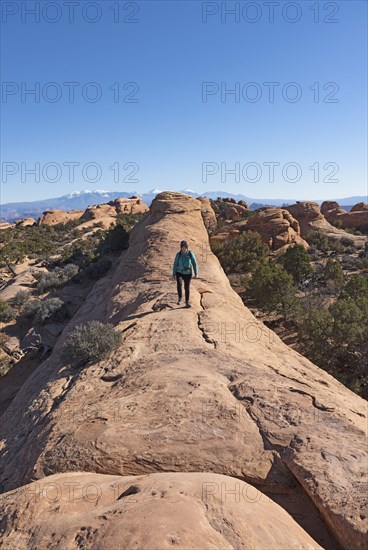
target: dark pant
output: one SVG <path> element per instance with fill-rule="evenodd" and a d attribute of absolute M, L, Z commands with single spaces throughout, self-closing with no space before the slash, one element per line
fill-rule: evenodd
<path fill-rule="evenodd" d="M 178 272 L 176 273 L 177 285 L 177 289 L 179 300 L 181 300 L 182 296 L 182 280 L 184 280 L 185 294 L 185 301 L 189 301 L 190 291 L 190 282 L 192 277 L 191 273 L 187 274 L 183 274 Z"/>

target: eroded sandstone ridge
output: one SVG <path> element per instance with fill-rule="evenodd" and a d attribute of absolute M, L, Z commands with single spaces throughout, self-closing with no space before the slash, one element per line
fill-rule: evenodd
<path fill-rule="evenodd" d="M 46 548 L 49 542 L 68 548 L 94 548 L 187 548 L 326 548 L 365 549 L 366 511 L 366 403 L 325 372 L 288 347 L 251 314 L 234 291 L 209 246 L 199 200 L 179 193 L 163 192 L 156 197 L 148 214 L 132 230 L 129 246 L 113 279 L 101 280 L 61 336 L 50 358 L 30 377 L 2 417 L 1 464 L 3 496 L 2 529 L 7 547 L 28 548 L 33 535 L 36 548 Z M 79 371 L 60 367 L 60 348 L 68 332 L 76 324 L 92 319 L 112 322 L 123 334 L 123 346 L 108 359 Z M 184 237 L 199 260 L 199 277 L 192 282 L 191 310 L 176 305 L 175 283 L 171 277 L 173 258 Z M 92 503 L 82 497 L 32 500 L 32 493 L 44 483 L 69 484 L 73 477 L 82 489 L 87 482 L 97 484 L 104 496 Z M 258 497 L 244 489 L 238 501 L 230 496 L 236 481 L 248 484 Z M 205 503 L 203 489 L 206 483 L 215 483 L 213 499 Z M 112 497 L 105 487 L 111 482 L 121 482 L 122 492 Z"/>
<path fill-rule="evenodd" d="M 133 196 L 130 198 L 119 198 L 112 200 L 107 203 L 89 206 L 84 210 L 73 210 L 68 212 L 61 210 L 49 210 L 45 211 L 43 216 L 38 219 L 37 225 L 53 225 L 61 223 L 65 223 L 72 220 L 85 220 L 84 227 L 90 225 L 94 222 L 99 221 L 108 229 L 110 223 L 114 223 L 116 216 L 120 214 L 133 214 L 146 212 L 149 208 L 139 197 Z"/>

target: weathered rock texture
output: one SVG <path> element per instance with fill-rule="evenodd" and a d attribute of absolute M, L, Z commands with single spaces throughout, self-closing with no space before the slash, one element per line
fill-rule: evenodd
<path fill-rule="evenodd" d="M 258 232 L 261 236 L 263 241 L 273 250 L 277 250 L 288 245 L 295 244 L 301 244 L 308 249 L 308 244 L 301 236 L 299 223 L 287 210 L 280 208 L 270 206 L 261 208 L 256 211 L 256 215 L 250 218 L 247 225 L 248 229 Z"/>
<path fill-rule="evenodd" d="M 60 479 L 69 479 L 70 473 L 89 472 L 93 483 L 101 483 L 101 473 L 120 477 L 125 490 L 136 481 L 124 477 L 158 473 L 154 476 L 137 478 L 137 484 L 174 496 L 174 502 L 165 506 L 163 501 L 147 503 L 140 495 L 134 511 L 121 500 L 112 502 L 103 500 L 94 507 L 79 502 L 76 514 L 66 519 L 57 504 L 53 512 L 46 502 L 45 523 L 40 525 L 40 504 L 32 504 L 29 496 L 21 505 L 18 491 L 4 495 L 3 527 L 8 545 L 18 543 L 12 524 L 25 513 L 28 529 L 49 541 L 54 531 L 57 542 L 65 530 L 65 548 L 76 532 L 86 548 L 112 548 L 131 540 L 131 547 L 154 549 L 168 547 L 167 538 L 171 533 L 180 533 L 180 548 L 303 548 L 310 543 L 275 510 L 242 504 L 235 512 L 226 501 L 212 506 L 209 519 L 197 493 L 201 475 L 225 474 L 225 488 L 233 488 L 234 478 L 245 481 L 282 506 L 314 540 L 314 548 L 365 549 L 366 511 L 366 403 L 325 372 L 288 347 L 251 314 L 233 290 L 216 257 L 210 251 L 199 200 L 178 193 L 164 192 L 155 197 L 150 214 L 132 229 L 130 243 L 112 280 L 100 280 L 58 341 L 49 359 L 30 377 L 2 417 L 1 471 L 3 491 L 9 491 L 54 474 L 63 474 Z M 73 325 L 93 319 L 113 322 L 122 333 L 123 345 L 108 359 L 78 371 L 60 367 L 60 347 Z M 174 255 L 184 234 L 199 260 L 199 279 L 193 279 L 191 293 L 192 309 L 176 306 L 175 284 L 171 276 Z M 161 522 L 154 516 L 150 516 L 157 508 Z M 164 488 L 170 478 L 171 490 Z M 120 510 L 123 518 L 117 526 Z"/>
<path fill-rule="evenodd" d="M 368 203 L 359 203 L 353 206 L 349 213 L 340 207 L 338 203 L 334 201 L 324 201 L 321 206 L 321 212 L 329 223 L 338 222 L 341 227 L 345 229 L 352 228 L 364 231 L 368 230 Z"/>
<path fill-rule="evenodd" d="M 117 215 L 122 214 L 131 214 L 145 212 L 150 208 L 138 197 L 133 198 L 118 198 L 109 202 L 109 203 L 90 206 L 85 210 L 76 210 L 68 212 L 60 210 L 49 210 L 44 212 L 44 216 L 38 219 L 38 225 L 53 225 L 66 222 L 72 220 L 101 221 L 106 228 L 114 221 Z M 85 227 L 86 223 L 82 225 Z"/>
<path fill-rule="evenodd" d="M 216 230 L 217 226 L 217 221 L 215 213 L 211 205 L 210 200 L 206 197 L 198 197 L 197 200 L 199 200 L 201 204 L 201 210 L 203 219 L 206 229 L 210 232 Z"/>
<path fill-rule="evenodd" d="M 330 224 L 322 213 L 318 204 L 313 202 L 297 202 L 296 204 L 286 207 L 285 207 L 299 223 L 302 237 L 307 237 L 308 233 L 313 230 L 322 230 L 330 239 L 340 240 L 344 238 L 349 238 L 357 247 L 363 247 L 367 239 L 363 236 L 353 235 L 335 227 Z"/>
<path fill-rule="evenodd" d="M 54 475 L 9 493 L 4 497 L 3 510 L 12 521 L 13 530 L 8 530 L 4 515 L 0 525 L 0 529 L 6 529 L 2 548 L 9 550 L 29 548 L 59 548 L 70 550 L 77 548 L 162 550 L 174 548 L 185 549 L 233 549 L 243 547 L 248 548 L 286 550 L 317 550 L 322 548 L 278 505 L 246 483 L 219 474 L 199 473 L 157 473 L 141 476 L 119 476 L 84 473 Z M 31 494 L 34 498 L 33 506 L 24 508 Z"/>

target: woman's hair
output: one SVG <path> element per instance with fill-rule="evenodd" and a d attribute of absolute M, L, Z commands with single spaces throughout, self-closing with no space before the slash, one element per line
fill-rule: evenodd
<path fill-rule="evenodd" d="M 188 248 L 188 246 L 187 241 L 183 240 L 182 240 L 180 244 L 180 248 L 184 246 L 187 248 Z"/>

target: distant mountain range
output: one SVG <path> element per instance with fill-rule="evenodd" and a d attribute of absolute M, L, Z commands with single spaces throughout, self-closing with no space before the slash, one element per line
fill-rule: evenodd
<path fill-rule="evenodd" d="M 160 189 L 153 189 L 146 193 L 116 191 L 94 190 L 76 191 L 59 197 L 27 202 L 22 202 L 6 203 L 0 206 L 0 221 L 14 222 L 14 221 L 28 217 L 32 217 L 36 219 L 42 215 L 45 210 L 54 209 L 58 209 L 67 211 L 74 210 L 84 210 L 89 206 L 108 202 L 116 198 L 121 197 L 129 198 L 133 195 L 139 196 L 148 205 L 150 205 L 155 196 L 163 190 Z M 218 197 L 227 197 L 235 199 L 236 201 L 245 200 L 252 210 L 267 205 L 281 206 L 295 203 L 296 199 L 262 199 L 249 197 L 242 194 L 234 194 L 224 191 L 209 191 L 202 193 L 198 193 L 191 189 L 187 188 L 181 191 L 194 197 L 205 196 L 214 200 Z M 335 200 L 344 208 L 348 210 L 355 204 L 363 201 L 367 201 L 367 197 L 361 196 L 352 196 L 350 197 L 337 199 L 331 198 L 331 200 Z M 324 201 L 321 200 L 315 200 L 320 204 Z"/>

